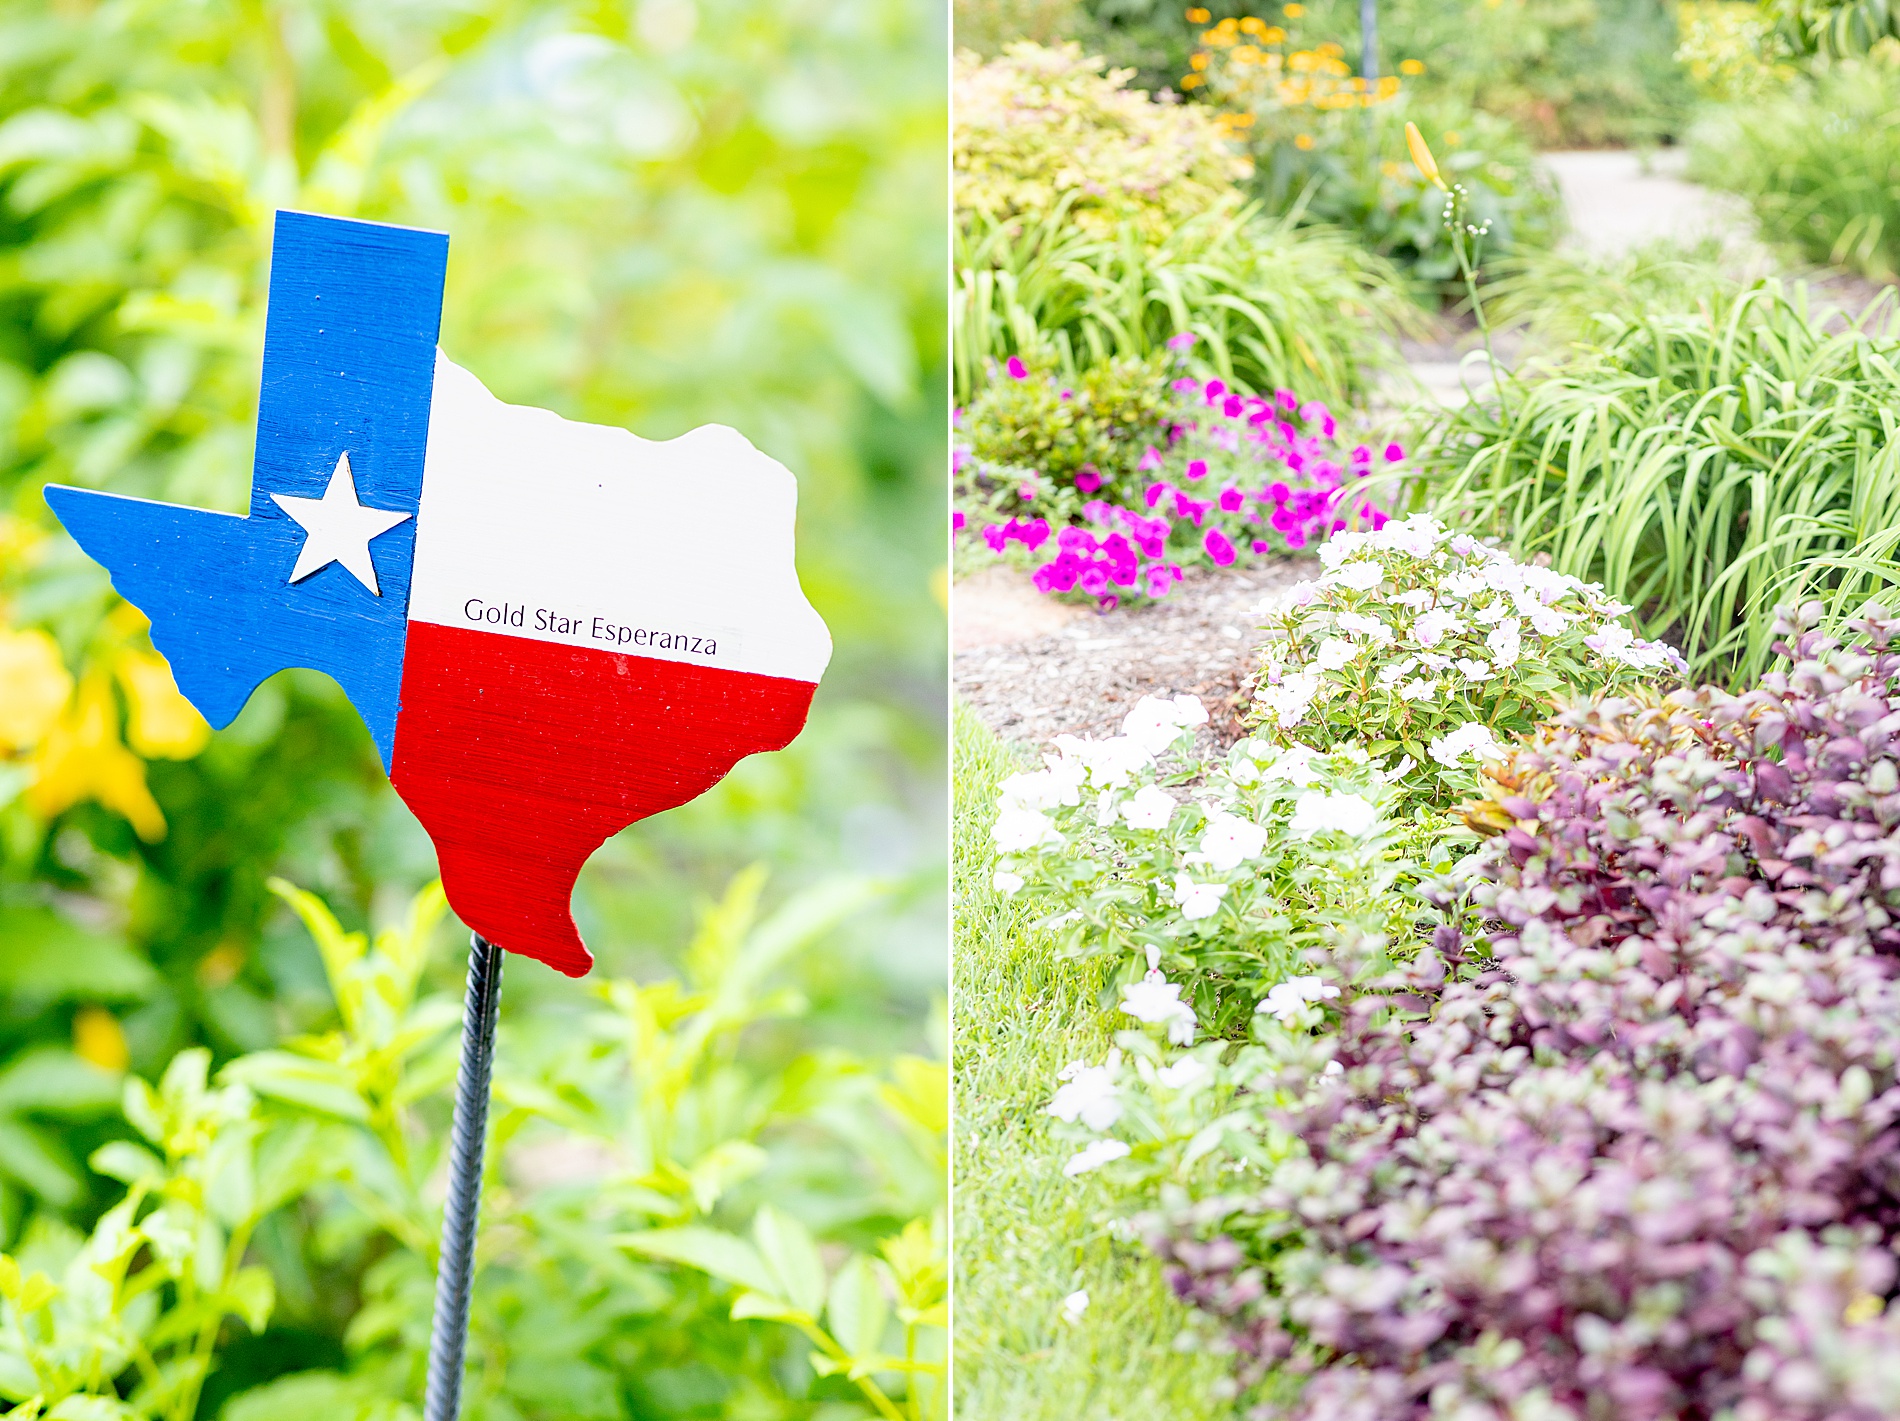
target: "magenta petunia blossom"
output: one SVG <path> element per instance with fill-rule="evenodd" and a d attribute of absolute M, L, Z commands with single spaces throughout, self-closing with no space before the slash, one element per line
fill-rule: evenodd
<path fill-rule="evenodd" d="M 1245 501 L 1243 493 L 1237 487 L 1229 486 L 1221 491 L 1218 500 L 1219 506 L 1223 511 L 1232 513 L 1240 511 Z"/>
<path fill-rule="evenodd" d="M 1146 472 L 1161 468 L 1164 462 L 1161 453 L 1151 445 L 1145 447 L 1144 452 L 1137 466 L 1138 471 Z"/>
<path fill-rule="evenodd" d="M 1219 566 L 1229 566 L 1235 561 L 1237 554 L 1232 542 L 1217 528 L 1209 528 L 1204 535 L 1203 546 L 1210 558 Z"/>
<path fill-rule="evenodd" d="M 1205 460 L 1196 459 L 1189 462 L 1185 471 L 1185 477 L 1189 480 L 1197 480 L 1205 476 L 1208 471 L 1208 466 Z"/>
<path fill-rule="evenodd" d="M 1085 465 L 1075 474 L 1074 485 L 1078 492 L 1086 494 L 1093 493 L 1101 488 L 1104 481 L 1099 472 L 1091 465 Z"/>
<path fill-rule="evenodd" d="M 1012 379 L 1021 380 L 1026 378 L 1028 373 L 1027 367 L 1019 356 L 1012 355 L 1008 360 L 1006 367 L 1007 372 Z"/>
<path fill-rule="evenodd" d="M 1223 381 L 1216 379 L 1206 381 L 1204 389 L 1205 402 L 1211 405 L 1225 393 L 1227 388 Z"/>
<path fill-rule="evenodd" d="M 1193 348 L 1199 337 L 1191 331 L 1183 331 L 1171 337 L 1166 343 L 1169 348 L 1176 351 L 1183 351 Z"/>
<path fill-rule="evenodd" d="M 1405 457 L 1405 451 L 1400 444 L 1394 442 L 1388 444 L 1384 450 L 1383 457 L 1387 463 L 1396 463 L 1402 461 Z"/>

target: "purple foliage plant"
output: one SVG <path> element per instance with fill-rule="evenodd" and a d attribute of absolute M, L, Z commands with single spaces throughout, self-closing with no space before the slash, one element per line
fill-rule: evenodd
<path fill-rule="evenodd" d="M 1818 606 L 1778 626 L 1789 667 L 1742 696 L 1706 688 L 1578 705 L 1555 716 L 1491 773 L 1490 796 L 1464 812 L 1486 838 L 1464 880 L 1488 930 L 1470 937 L 1449 926 L 1400 974 L 1343 986 L 1320 1034 L 1261 1027 L 1274 1064 L 1256 1083 L 1261 1132 L 1286 1131 L 1301 1145 L 1254 1190 L 1180 1206 L 1147 1222 L 1178 1295 L 1223 1320 L 1247 1383 L 1266 1379 L 1262 1413 L 1318 1421 L 1868 1421 L 1900 1415 L 1900 1312 L 1895 1297 L 1900 1207 L 1900 620 L 1870 606 L 1847 645 L 1814 631 Z"/>

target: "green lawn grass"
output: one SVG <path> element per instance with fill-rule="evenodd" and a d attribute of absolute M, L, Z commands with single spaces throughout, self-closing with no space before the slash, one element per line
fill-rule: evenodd
<path fill-rule="evenodd" d="M 1098 1064 L 1112 1044 L 1102 965 L 1060 961 L 1046 938 L 1027 927 L 1025 910 L 992 891 L 993 853 L 988 834 L 998 781 L 1029 764 L 1022 752 L 999 741 L 960 705 L 955 712 L 954 1206 L 955 1228 L 955 1396 L 957 1421 L 1197 1421 L 1237 1414 L 1220 1395 L 1227 1371 L 1218 1357 L 1175 1349 L 1190 1316 L 1170 1295 L 1155 1261 L 1136 1245 L 1114 1239 L 1108 1225 L 1120 1214 L 1113 1190 L 1095 1175 L 1069 1180 L 1060 1172 L 1074 1146 L 1053 1138 L 1043 1113 L 1062 1066 L 1081 1057 Z M 1088 1291 L 1091 1305 L 1078 1323 L 1062 1319 L 1061 1300 L 1077 1289 Z"/>

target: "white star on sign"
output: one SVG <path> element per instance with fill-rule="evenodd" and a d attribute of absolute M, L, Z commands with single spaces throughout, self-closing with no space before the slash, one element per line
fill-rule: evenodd
<path fill-rule="evenodd" d="M 347 450 L 340 457 L 321 500 L 272 493 L 271 498 L 307 535 L 288 582 L 296 583 L 334 562 L 341 564 L 376 597 L 381 595 L 368 543 L 412 516 L 405 512 L 393 512 L 362 505 L 358 500 Z"/>

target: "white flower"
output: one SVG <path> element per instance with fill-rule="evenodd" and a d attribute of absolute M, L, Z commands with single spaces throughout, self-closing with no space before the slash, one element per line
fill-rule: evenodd
<path fill-rule="evenodd" d="M 1501 622 L 1487 635 L 1486 642 L 1495 663 L 1501 667 L 1514 664 L 1519 657 L 1521 646 L 1518 622 L 1515 618 L 1509 618 Z"/>
<path fill-rule="evenodd" d="M 1336 617 L 1336 623 L 1343 630 L 1382 643 L 1390 642 L 1394 635 L 1393 629 L 1377 617 L 1348 611 L 1341 613 Z"/>
<path fill-rule="evenodd" d="M 1311 747 L 1296 743 L 1280 751 L 1272 763 L 1263 767 L 1261 777 L 1263 781 L 1284 781 L 1296 787 L 1304 787 L 1315 782 L 1319 776 L 1310 763 L 1320 752 Z"/>
<path fill-rule="evenodd" d="M 1081 1122 L 1090 1129 L 1098 1131 L 1107 1129 L 1119 1119 L 1122 1110 L 1113 1076 L 1120 1057 L 1112 1055 L 1109 1064 L 1090 1067 L 1078 1061 L 1065 1068 L 1059 1076 L 1064 1082 L 1044 1112 L 1067 1123 Z"/>
<path fill-rule="evenodd" d="M 1140 982 L 1124 984 L 1121 1010 L 1148 1024 L 1167 1024 L 1170 1041 L 1179 1046 L 1193 1042 L 1198 1023 L 1193 1008 L 1179 999 L 1181 984 L 1167 982 L 1158 970 L 1151 969 Z"/>
<path fill-rule="evenodd" d="M 1495 624 L 1511 614 L 1511 605 L 1505 597 L 1498 597 L 1484 607 L 1472 612 L 1472 618 L 1475 622 L 1485 625 Z"/>
<path fill-rule="evenodd" d="M 1177 1090 L 1191 1089 L 1211 1078 L 1212 1073 L 1206 1065 L 1195 1057 L 1184 1057 L 1173 1065 L 1156 1070 L 1156 1079 L 1167 1088 Z"/>
<path fill-rule="evenodd" d="M 1315 656 L 1316 664 L 1324 670 L 1340 670 L 1356 658 L 1360 649 L 1348 640 L 1336 637 L 1328 637 L 1320 643 Z"/>
<path fill-rule="evenodd" d="M 1141 830 L 1159 830 L 1167 825 L 1177 807 L 1176 801 L 1164 791 L 1153 785 L 1147 785 L 1138 790 L 1121 810 L 1121 817 L 1130 828 Z"/>
<path fill-rule="evenodd" d="M 1089 1295 L 1086 1290 L 1079 1290 L 1066 1296 L 1061 1303 L 1061 1313 L 1063 1320 L 1072 1323 L 1079 1321 L 1088 1308 L 1090 1301 Z"/>
<path fill-rule="evenodd" d="M 1131 1152 L 1130 1147 L 1123 1142 L 1111 1139 L 1101 1139 L 1090 1144 L 1064 1165 L 1063 1174 L 1068 1177 L 1076 1177 L 1108 1162 L 1128 1156 Z"/>
<path fill-rule="evenodd" d="M 1186 919 L 1193 921 L 1208 918 L 1218 912 L 1220 900 L 1229 890 L 1226 884 L 1203 884 L 1193 882 L 1186 873 L 1178 873 L 1174 887 L 1175 902 Z"/>
<path fill-rule="evenodd" d="M 1458 658 L 1455 663 L 1458 670 L 1468 679 L 1474 681 L 1484 681 L 1493 675 L 1493 669 L 1487 661 L 1474 658 Z"/>
<path fill-rule="evenodd" d="M 1273 1015 L 1284 1025 L 1291 1027 L 1299 1023 L 1308 1005 L 1340 996 L 1338 988 L 1327 984 L 1318 976 L 1302 976 L 1274 985 L 1256 1008 L 1256 1013 Z"/>
<path fill-rule="evenodd" d="M 1451 667 L 1453 663 L 1453 658 L 1441 654 L 1428 652 L 1419 654 L 1418 661 L 1433 672 L 1441 672 Z"/>
<path fill-rule="evenodd" d="M 1371 534 L 1361 531 L 1349 531 L 1343 530 L 1329 539 L 1319 549 L 1319 556 L 1323 565 L 1330 569 L 1347 562 L 1353 554 L 1371 544 Z"/>
<path fill-rule="evenodd" d="M 1569 616 L 1555 608 L 1541 605 L 1535 607 L 1527 614 L 1527 618 L 1535 631 L 1542 636 L 1553 637 L 1561 634 L 1570 621 Z"/>
<path fill-rule="evenodd" d="M 1257 698 L 1262 708 L 1281 727 L 1291 727 L 1299 723 L 1318 692 L 1321 684 L 1317 672 L 1303 671 L 1286 675 L 1278 685 L 1271 685 L 1261 688 Z"/>
<path fill-rule="evenodd" d="M 1134 772 L 1153 762 L 1153 755 L 1137 741 L 1125 735 L 1098 741 L 1069 735 L 1058 735 L 1055 741 L 1063 756 L 1086 766 L 1090 782 L 1100 789 L 1113 790 L 1125 783 Z"/>
<path fill-rule="evenodd" d="M 999 852 L 1008 853 L 1038 849 L 1046 844 L 1061 844 L 1062 837 L 1048 817 L 1040 812 L 1006 804 L 1000 811 L 991 834 Z"/>
<path fill-rule="evenodd" d="M 1294 835 L 1305 838 L 1324 832 L 1336 832 L 1356 837 L 1364 834 L 1377 820 L 1377 809 L 1372 802 L 1357 794 L 1313 791 L 1302 795 L 1297 801 L 1289 829 Z"/>
<path fill-rule="evenodd" d="M 1006 896 L 1012 896 L 1024 886 L 1024 879 L 1016 873 L 999 868 L 993 876 L 993 888 Z"/>
<path fill-rule="evenodd" d="M 1413 639 L 1421 646 L 1429 648 L 1437 644 L 1447 634 L 1464 630 L 1464 624 L 1451 613 L 1442 609 L 1435 609 L 1420 614 L 1413 623 L 1412 632 Z"/>
<path fill-rule="evenodd" d="M 1411 590 L 1398 594 L 1392 600 L 1416 613 L 1421 612 L 1432 606 L 1436 599 L 1433 590 L 1420 588 Z"/>
<path fill-rule="evenodd" d="M 1524 567 L 1504 557 L 1497 557 L 1488 561 L 1479 573 L 1485 585 L 1494 591 L 1508 595 L 1516 592 L 1525 585 Z"/>
<path fill-rule="evenodd" d="M 1382 582 L 1385 576 L 1384 568 L 1376 561 L 1364 560 L 1345 564 L 1326 573 L 1320 580 L 1322 585 L 1336 585 L 1363 592 L 1372 590 Z"/>
<path fill-rule="evenodd" d="M 1200 849 L 1206 863 L 1217 872 L 1230 872 L 1242 862 L 1257 856 L 1262 852 L 1267 838 L 1265 829 L 1250 820 L 1221 812 L 1212 817 L 1200 842 Z"/>
<path fill-rule="evenodd" d="M 1438 681 L 1434 678 L 1419 677 L 1398 686 L 1397 693 L 1402 700 L 1411 701 L 1420 701 L 1429 699 L 1438 693 Z"/>
<path fill-rule="evenodd" d="M 1145 695 L 1123 720 L 1122 733 L 1139 744 L 1152 755 L 1167 749 L 1184 731 L 1207 722 L 1209 716 L 1197 696 L 1177 695 L 1170 700 Z"/>
<path fill-rule="evenodd" d="M 1410 656 L 1386 665 L 1379 673 L 1378 684 L 1389 689 L 1417 669 L 1419 662 L 1417 657 Z"/>
<path fill-rule="evenodd" d="M 1440 583 L 1440 589 L 1448 597 L 1459 600 L 1467 599 L 1485 588 L 1484 578 L 1470 569 L 1461 569 L 1446 576 Z"/>
<path fill-rule="evenodd" d="M 999 787 L 999 802 L 1026 809 L 1047 810 L 1063 805 L 1073 806 L 1079 804 L 1079 790 L 1086 773 L 1086 765 L 1074 758 L 1052 758 L 1048 768 L 1039 772 L 1015 774 L 1005 779 Z"/>
<path fill-rule="evenodd" d="M 1476 721 L 1466 723 L 1450 733 L 1433 739 L 1428 746 L 1431 757 L 1440 764 L 1449 767 L 1456 767 L 1468 753 L 1479 759 L 1494 759 L 1503 755 L 1504 749 L 1488 726 Z"/>
<path fill-rule="evenodd" d="M 1443 525 L 1429 515 L 1415 514 L 1400 522 L 1389 522 L 1373 536 L 1374 545 L 1416 557 L 1424 557 L 1430 554 L 1445 532 Z"/>
<path fill-rule="evenodd" d="M 1301 608 L 1309 605 L 1319 597 L 1322 590 L 1318 582 L 1308 579 L 1296 583 L 1285 595 L 1286 606 L 1297 608 Z M 1279 610 L 1273 598 L 1265 599 L 1255 610 L 1262 615 L 1269 615 Z M 1322 556 L 1325 550 L 1323 546 Z"/>

